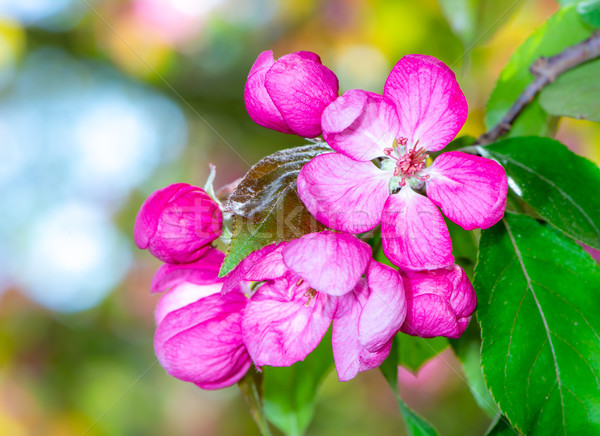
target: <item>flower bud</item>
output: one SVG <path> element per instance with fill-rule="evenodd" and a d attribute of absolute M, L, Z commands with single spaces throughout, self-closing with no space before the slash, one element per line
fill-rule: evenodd
<path fill-rule="evenodd" d="M 153 285 L 155 292 L 170 288 L 171 290 L 162 297 L 157 306 L 155 314 L 157 325 L 154 343 L 157 359 L 169 374 L 181 380 L 191 382 L 204 389 L 220 389 L 234 384 L 244 376 L 252 363 L 242 339 L 242 312 L 246 305 L 247 299 L 242 292 L 231 292 L 226 295 L 221 295 L 222 279 L 217 278 L 219 267 L 224 255 L 215 249 L 210 249 L 207 254 L 194 263 L 174 265 L 165 264 L 157 272 Z"/>
<path fill-rule="evenodd" d="M 184 183 L 176 183 L 168 186 L 155 192 L 147 198 L 137 215 L 134 230 L 134 238 L 138 248 L 147 249 L 157 258 L 168 263 L 186 263 L 195 261 L 210 247 L 210 243 L 222 233 L 222 213 L 219 207 L 204 190 Z"/>
<path fill-rule="evenodd" d="M 475 292 L 468 278 L 461 267 L 455 265 L 451 267 L 429 271 L 407 272 L 404 282 L 408 310 L 406 319 L 400 331 L 411 335 L 427 338 L 439 336 L 454 338 L 460 337 L 466 328 L 475 309 L 477 302 Z"/>
<path fill-rule="evenodd" d="M 282 132 L 310 138 L 321 135 L 321 116 L 326 106 L 338 97 L 338 80 L 334 73 L 322 64 L 319 56 L 313 53 L 301 51 L 286 55 L 275 61 L 272 51 L 265 51 L 259 55 L 249 73 L 245 88 L 245 104 L 250 117 L 259 125 Z"/>

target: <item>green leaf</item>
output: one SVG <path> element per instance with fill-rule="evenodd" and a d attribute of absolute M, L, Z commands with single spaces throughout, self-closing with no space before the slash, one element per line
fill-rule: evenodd
<path fill-rule="evenodd" d="M 486 127 L 490 129 L 499 122 L 527 86 L 532 82 L 534 78 L 529 69 L 539 57 L 555 55 L 567 47 L 578 43 L 590 36 L 591 31 L 581 20 L 574 6 L 569 6 L 560 10 L 538 29 L 516 50 L 503 70 L 486 106 Z M 557 120 L 542 109 L 536 97 L 523 111 L 516 120 L 508 136 L 522 136 L 531 135 L 550 136 L 555 129 Z"/>
<path fill-rule="evenodd" d="M 589 255 L 576 243 L 551 227 L 526 216 L 507 214 L 500 223 L 482 232 L 479 257 L 475 275 L 475 286 L 479 300 L 478 313 L 482 334 L 482 366 L 487 385 L 502 411 L 519 431 L 529 435 L 600 435 L 600 320 L 598 313 L 600 302 L 600 269 Z"/>
<path fill-rule="evenodd" d="M 399 353 L 398 348 L 398 337 L 394 337 L 393 344 L 389 356 L 380 367 L 382 373 L 388 382 L 397 399 L 400 411 L 405 421 L 407 432 L 409 436 L 436 436 L 438 434 L 434 427 L 408 407 L 404 402 L 398 392 L 398 367 L 399 363 L 398 358 Z"/>
<path fill-rule="evenodd" d="M 494 421 L 493 421 L 485 435 L 486 436 L 513 436 L 519 434 L 516 429 L 513 428 L 505 417 L 499 414 Z"/>
<path fill-rule="evenodd" d="M 439 337 L 428 339 L 413 336 L 400 333 L 396 337 L 398 341 L 398 360 L 399 364 L 415 373 L 428 361 L 446 349 L 449 345 L 448 339 L 444 337 Z"/>
<path fill-rule="evenodd" d="M 576 4 L 577 11 L 580 15 L 583 21 L 595 27 L 600 27 L 600 0 L 558 0 L 563 5 Z"/>
<path fill-rule="evenodd" d="M 304 433 L 313 418 L 317 392 L 320 385 L 333 366 L 331 334 L 329 331 L 322 340 L 319 346 L 303 360 L 289 367 L 263 367 L 264 381 L 264 410 L 268 420 L 274 424 L 277 428 L 287 435 L 300 435 Z"/>
<path fill-rule="evenodd" d="M 252 366 L 245 375 L 238 383 L 238 387 L 248 404 L 251 414 L 263 436 L 270 436 L 271 434 L 269 426 L 266 420 L 263 405 L 262 383 L 263 379 L 262 373 L 257 372 L 256 368 Z"/>
<path fill-rule="evenodd" d="M 480 352 L 481 344 L 479 325 L 473 319 L 468 328 L 459 339 L 454 339 L 450 341 L 457 357 L 462 365 L 463 371 L 468 383 L 469 388 L 476 402 L 482 410 L 492 418 L 499 414 L 499 410 L 486 386 L 481 366 L 481 356 Z"/>
<path fill-rule="evenodd" d="M 443 13 L 448 21 L 453 31 L 461 40 L 464 46 L 469 49 L 476 44 L 481 44 L 488 40 L 519 8 L 525 2 L 522 0 L 438 0 Z"/>
<path fill-rule="evenodd" d="M 273 243 L 295 239 L 309 233 L 316 232 L 326 229 L 323 225 L 317 222 L 304 205 L 298 196 L 296 189 L 297 176 L 301 168 L 315 156 L 332 151 L 325 143 L 317 142 L 311 144 L 279 151 L 262 159 L 249 170 L 227 201 L 227 208 L 235 213 L 231 243 L 227 250 L 226 256 L 220 271 L 220 278 L 232 270 L 246 257 L 251 253 Z"/>
<path fill-rule="evenodd" d="M 600 60 L 595 60 L 582 65 L 569 71 L 558 77 L 556 81 L 541 91 L 540 98 L 540 103 L 543 109 L 552 115 L 561 116 L 566 116 L 578 119 L 585 119 L 600 122 L 600 79 Z"/>
<path fill-rule="evenodd" d="M 586 1 L 580 1 L 577 5 L 577 10 L 580 15 L 585 22 L 595 27 L 600 28 L 600 0 L 588 0 Z"/>
<path fill-rule="evenodd" d="M 595 248 L 600 249 L 600 169 L 592 162 L 572 152 L 564 145 L 548 138 L 527 137 L 510 139 L 485 147 L 480 147 L 481 153 L 492 157 L 501 163 L 506 170 L 510 185 L 540 216 L 565 233 Z"/>

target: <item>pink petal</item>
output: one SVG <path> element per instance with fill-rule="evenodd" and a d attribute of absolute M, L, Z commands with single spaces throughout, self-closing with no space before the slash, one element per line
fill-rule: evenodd
<path fill-rule="evenodd" d="M 447 217 L 468 231 L 477 228 L 488 228 L 497 223 L 504 214 L 508 186 L 505 172 L 502 166 L 490 159 L 459 152 L 450 152 L 442 154 L 435 159 L 434 163 L 423 172 L 431 176 L 426 182 L 427 196 L 440 208 Z"/>
<path fill-rule="evenodd" d="M 222 287 L 222 283 L 212 283 L 203 285 L 199 285 L 187 282 L 178 285 L 161 297 L 155 309 L 155 321 L 158 326 L 167 314 L 178 309 L 193 303 L 201 299 L 220 292 Z"/>
<path fill-rule="evenodd" d="M 373 352 L 381 348 L 397 334 L 405 319 L 407 310 L 404 289 L 401 277 L 397 271 L 376 261 L 372 261 L 369 266 L 368 273 L 368 283 L 370 294 L 363 308 L 359 324 L 359 341 L 368 350 Z"/>
<path fill-rule="evenodd" d="M 359 320 L 369 294 L 369 290 L 364 278 L 357 286 L 354 291 L 346 294 L 338 298 L 338 307 L 333 321 L 332 342 L 334 359 L 339 381 L 348 381 L 355 377 L 357 373 L 378 367 L 388 357 L 391 347 L 391 340 L 375 352 L 371 352 L 359 342 Z"/>
<path fill-rule="evenodd" d="M 360 233 L 373 229 L 380 221 L 384 204 L 389 194 L 388 183 L 392 173 L 383 171 L 370 162 L 359 162 L 338 153 L 328 153 L 316 157 L 303 167 L 298 176 L 298 194 L 309 211 L 314 215 L 316 219 L 330 228 L 351 233 Z"/>
<path fill-rule="evenodd" d="M 260 287 L 252 297 L 246 308 L 243 319 L 243 329 L 244 341 L 252 358 L 257 366 L 267 365 L 272 366 L 289 366 L 303 359 L 316 348 L 328 329 L 335 312 L 337 302 L 336 298 L 320 293 L 310 298 L 306 295 L 310 287 L 305 283 L 297 285 L 299 279 L 297 275 L 288 272 L 283 277 L 269 281 Z"/>
<path fill-rule="evenodd" d="M 419 145 L 430 151 L 439 151 L 453 139 L 463 126 L 467 116 L 468 108 L 466 100 L 456 80 L 454 73 L 442 62 L 433 57 L 422 55 L 406 55 L 393 68 L 385 84 L 384 95 L 394 101 L 400 120 L 399 136 L 407 137 L 409 147 L 419 141 Z"/>
<path fill-rule="evenodd" d="M 283 251 L 283 260 L 289 269 L 308 282 L 311 287 L 320 292 L 338 296 L 349 292 L 354 288 L 366 269 L 372 256 L 372 250 L 370 246 L 353 235 L 328 231 L 308 234 L 300 238 L 289 242 Z"/>
<path fill-rule="evenodd" d="M 281 252 L 287 243 L 283 242 L 278 244 L 272 244 L 254 252 L 248 256 L 232 271 L 225 277 L 222 293 L 227 293 L 238 287 L 242 280 L 255 281 L 259 281 L 277 278 L 282 276 L 287 270 L 281 254 Z"/>
<path fill-rule="evenodd" d="M 173 287 L 187 282 L 200 285 L 211 284 L 221 280 L 218 277 L 218 273 L 225 255 L 217 249 L 210 248 L 201 258 L 194 262 L 183 264 L 163 264 L 157 271 L 152 280 L 151 289 L 152 293 L 165 291 Z"/>
<path fill-rule="evenodd" d="M 265 87 L 269 95 L 288 126 L 295 134 L 305 137 L 315 137 L 321 135 L 321 116 L 325 107 L 338 97 L 338 81 L 336 75 L 329 69 L 318 62 L 309 59 L 304 55 L 300 56 L 296 54 L 281 57 L 267 72 L 265 78 Z"/>
<path fill-rule="evenodd" d="M 384 148 L 391 147 L 397 136 L 399 125 L 398 117 L 394 104 L 380 95 L 360 90 L 349 90 L 328 106 L 323 113 L 322 122 L 323 136 L 327 143 L 335 150 L 358 161 L 369 161 L 377 157 L 384 156 Z"/>
<path fill-rule="evenodd" d="M 468 324 L 477 302 L 475 292 L 463 269 L 455 265 L 451 267 L 432 271 L 407 272 L 405 284 L 408 307 L 407 317 L 401 331 L 415 336 L 426 337 L 444 336 L 452 338 L 457 338 L 461 336 Z"/>
<path fill-rule="evenodd" d="M 265 87 L 265 77 L 267 72 L 275 62 L 273 58 L 273 52 L 270 50 L 261 53 L 250 70 L 245 87 L 244 98 L 247 111 L 252 120 L 258 124 L 265 127 L 285 133 L 293 133 L 285 121 L 269 95 Z"/>
<path fill-rule="evenodd" d="M 219 294 L 212 295 L 170 313 L 163 318 L 156 331 L 154 344 L 157 357 L 159 361 L 169 374 L 182 380 L 192 382 L 205 389 L 217 389 L 232 385 L 241 379 L 252 363 L 242 340 L 241 313 L 246 303 L 246 297 L 235 292 L 224 296 Z"/>
<path fill-rule="evenodd" d="M 452 265 L 454 261 L 451 241 L 447 227 L 437 207 L 426 197 L 416 193 L 407 185 L 398 194 L 392 195 L 386 201 L 382 217 L 381 231 L 383 248 L 386 255 L 395 265 L 409 270 L 434 269 Z"/>

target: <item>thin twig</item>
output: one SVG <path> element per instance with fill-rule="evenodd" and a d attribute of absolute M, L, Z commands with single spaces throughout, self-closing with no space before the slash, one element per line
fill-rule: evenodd
<path fill-rule="evenodd" d="M 573 46 L 567 48 L 557 55 L 550 57 L 541 57 L 535 61 L 529 70 L 535 78 L 533 82 L 525 88 L 518 98 L 502 119 L 490 130 L 482 135 L 477 139 L 476 144 L 485 145 L 494 142 L 500 137 L 508 132 L 519 115 L 525 108 L 545 86 L 555 81 L 558 76 L 571 69 L 590 60 L 600 57 L 600 31 L 596 31 L 591 37 Z"/>

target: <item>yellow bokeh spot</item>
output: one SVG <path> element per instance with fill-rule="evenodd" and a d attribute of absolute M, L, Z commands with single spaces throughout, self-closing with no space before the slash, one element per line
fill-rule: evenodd
<path fill-rule="evenodd" d="M 0 17 L 0 69 L 14 64 L 16 60 L 18 60 L 24 52 L 26 39 L 24 30 L 17 22 L 8 20 Z"/>
<path fill-rule="evenodd" d="M 130 15 L 125 15 L 119 17 L 113 26 L 103 26 L 101 41 L 108 51 L 110 56 L 116 64 L 131 75 L 142 78 L 156 80 L 157 76 L 165 72 L 171 64 L 174 55 L 171 46 L 158 37 L 145 26 Z"/>

